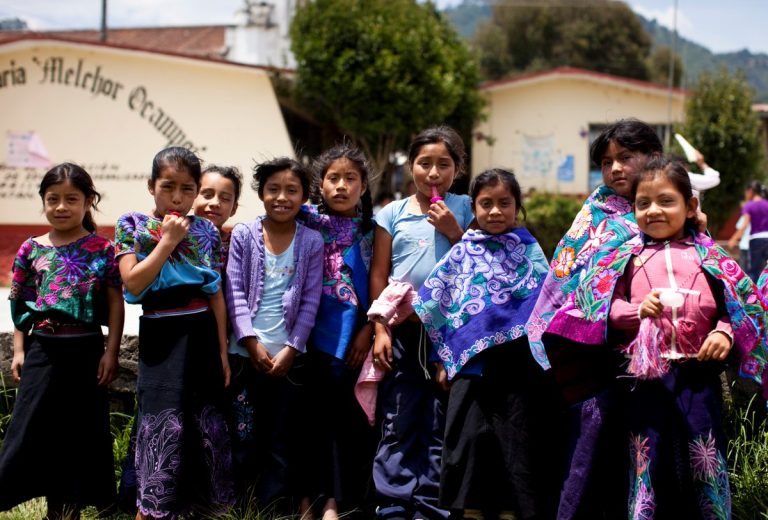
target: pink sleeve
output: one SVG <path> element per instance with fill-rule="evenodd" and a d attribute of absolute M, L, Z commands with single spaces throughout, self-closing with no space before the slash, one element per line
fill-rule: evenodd
<path fill-rule="evenodd" d="M 613 295 L 609 315 L 609 327 L 621 330 L 637 330 L 640 325 L 640 320 L 638 315 L 639 305 L 631 302 L 627 301 L 627 276 L 625 275 L 620 277 L 617 281 Z"/>

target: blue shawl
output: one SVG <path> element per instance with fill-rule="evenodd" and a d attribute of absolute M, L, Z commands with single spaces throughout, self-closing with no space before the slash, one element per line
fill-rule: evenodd
<path fill-rule="evenodd" d="M 525 335 L 524 326 L 532 310 L 548 268 L 544 253 L 534 237 L 524 228 L 516 228 L 505 234 L 491 235 L 475 230 L 468 230 L 435 267 L 419 291 L 414 303 L 414 308 L 425 327 L 450 380 L 477 354 L 488 348 L 506 343 Z"/>

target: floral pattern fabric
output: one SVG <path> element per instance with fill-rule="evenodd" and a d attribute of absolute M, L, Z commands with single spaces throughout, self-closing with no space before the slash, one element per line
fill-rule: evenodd
<path fill-rule="evenodd" d="M 518 228 L 502 235 L 490 235 L 480 231 L 469 230 L 435 267 L 426 280 L 413 304 L 446 370 L 450 380 L 476 355 L 491 347 L 503 344 L 525 335 L 525 324 L 535 303 L 548 268 L 543 252 L 539 245 L 526 229 Z"/>
<path fill-rule="evenodd" d="M 27 239 L 20 248 L 14 261 L 10 295 L 14 325 L 20 330 L 29 330 L 33 323 L 46 314 L 55 313 L 72 321 L 90 324 L 106 324 L 106 287 L 120 287 L 121 281 L 115 258 L 114 248 L 109 240 L 94 234 L 90 234 L 67 245 L 57 246 L 40 245 L 34 238 Z"/>
<path fill-rule="evenodd" d="M 124 295 L 127 303 L 139 303 L 147 293 L 181 285 L 199 285 L 204 293 L 213 294 L 219 289 L 221 277 L 217 271 L 223 266 L 223 255 L 221 239 L 218 231 L 212 223 L 204 218 L 189 216 L 190 225 L 187 235 L 176 247 L 164 264 L 159 275 L 139 296 L 134 296 L 125 290 Z M 162 220 L 141 213 L 134 212 L 122 215 L 116 224 L 115 257 L 132 253 L 136 255 L 138 261 L 145 259 L 156 247 L 162 236 Z"/>
<path fill-rule="evenodd" d="M 604 256 L 639 232 L 631 205 L 628 200 L 622 197 L 609 187 L 601 186 L 595 190 L 585 202 L 570 228 L 557 245 L 550 267 L 550 271 L 544 283 L 536 305 L 526 326 L 530 346 L 535 359 L 545 369 L 550 368 L 542 337 L 555 313 L 565 302 L 569 294 L 573 292 L 585 274 Z"/>
<path fill-rule="evenodd" d="M 762 376 L 766 361 L 766 305 L 759 296 L 757 288 L 736 262 L 708 236 L 700 233 L 694 236 L 694 249 L 701 262 L 702 269 L 719 281 L 722 288 L 725 304 L 734 332 L 734 349 L 741 363 L 740 373 L 743 377 L 763 383 L 764 393 L 768 394 L 768 386 Z M 579 342 L 596 345 L 605 343 L 607 338 L 610 303 L 617 280 L 623 273 L 630 259 L 643 251 L 644 237 L 638 236 L 601 258 L 594 267 L 583 278 L 582 282 L 569 297 L 567 301 L 553 317 L 547 332 Z"/>

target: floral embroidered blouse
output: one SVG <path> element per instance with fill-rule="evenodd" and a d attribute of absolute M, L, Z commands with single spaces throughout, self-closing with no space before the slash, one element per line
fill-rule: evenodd
<path fill-rule="evenodd" d="M 37 321 L 53 316 L 65 322 L 92 324 L 107 324 L 106 288 L 111 287 L 120 287 L 121 281 L 115 258 L 114 248 L 109 240 L 94 234 L 90 234 L 71 243 L 60 246 L 41 245 L 31 237 L 22 244 L 14 261 L 10 295 L 12 317 L 16 328 L 26 332 Z"/>
<path fill-rule="evenodd" d="M 125 301 L 129 303 L 140 303 L 148 293 L 185 285 L 198 286 L 206 294 L 213 295 L 219 290 L 221 277 L 218 271 L 222 266 L 222 254 L 221 241 L 218 231 L 212 223 L 206 219 L 193 216 L 187 216 L 191 221 L 187 236 L 179 243 L 163 266 L 158 277 L 137 297 L 124 290 Z M 162 236 L 162 220 L 135 211 L 121 216 L 116 225 L 115 255 L 118 259 L 122 255 L 132 253 L 136 255 L 138 261 L 142 261 L 154 250 Z"/>

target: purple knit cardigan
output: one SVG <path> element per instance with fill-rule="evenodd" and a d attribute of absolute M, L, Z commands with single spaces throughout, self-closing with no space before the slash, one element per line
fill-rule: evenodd
<path fill-rule="evenodd" d="M 229 318 L 238 344 L 245 337 L 255 337 L 252 321 L 255 316 L 262 298 L 264 283 L 264 264 L 265 250 L 261 217 L 250 223 L 236 225 L 232 232 L 226 274 L 225 293 Z M 307 339 L 314 325 L 322 289 L 323 261 L 323 239 L 318 231 L 312 230 L 297 222 L 294 244 L 295 275 L 293 281 L 282 297 L 283 314 L 288 335 L 287 344 L 301 352 L 305 352 Z"/>

